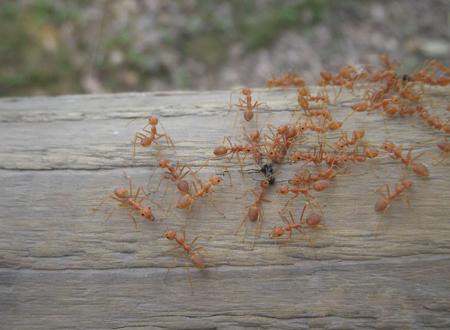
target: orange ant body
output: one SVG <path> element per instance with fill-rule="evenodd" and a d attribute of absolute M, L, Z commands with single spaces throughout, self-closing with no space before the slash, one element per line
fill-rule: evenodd
<path fill-rule="evenodd" d="M 149 197 L 145 196 L 138 200 L 139 194 L 143 191 L 142 186 L 138 188 L 135 194 L 133 194 L 132 184 L 131 179 L 127 177 L 129 184 L 129 190 L 123 187 L 116 188 L 113 192 L 109 197 L 110 197 L 118 202 L 118 207 L 125 208 L 129 210 L 128 214 L 132 219 L 136 227 L 137 223 L 132 213 L 139 213 L 142 217 L 151 222 L 155 219 L 153 212 L 151 208 L 147 206 L 143 206 L 143 201 Z M 114 208 L 107 217 L 107 221 L 111 217 L 117 208 Z M 96 209 L 98 209 L 102 203 L 103 205 L 104 199 L 100 204 Z"/>
<path fill-rule="evenodd" d="M 291 183 L 296 186 L 303 185 L 309 186 L 313 183 L 319 180 L 324 179 L 331 180 L 335 178 L 337 174 L 333 167 L 328 167 L 330 168 L 320 170 L 317 174 L 312 174 L 307 170 L 305 170 L 294 175 L 290 182 Z"/>
<path fill-rule="evenodd" d="M 133 157 L 134 159 L 136 144 L 139 144 L 143 147 L 149 147 L 158 140 L 162 138 L 165 138 L 168 145 L 174 147 L 174 144 L 171 138 L 165 133 L 158 133 L 157 128 L 159 121 L 157 117 L 152 116 L 148 120 L 148 124 L 141 130 L 146 133 L 137 132 L 135 135 L 133 147 Z M 147 126 L 151 126 L 150 131 L 146 129 Z"/>
<path fill-rule="evenodd" d="M 213 186 L 220 184 L 223 180 L 218 176 L 213 176 L 209 178 L 208 183 L 204 185 L 197 177 L 196 180 L 200 185 L 200 189 L 197 188 L 194 182 L 192 182 L 196 193 L 192 195 L 188 193 L 184 194 L 184 196 L 178 200 L 176 207 L 182 209 L 191 209 L 192 205 L 195 200 L 203 198 L 212 191 Z"/>
<path fill-rule="evenodd" d="M 404 191 L 412 187 L 413 182 L 408 180 L 404 179 L 403 179 L 396 185 L 395 189 L 391 194 L 388 183 L 385 185 L 387 190 L 387 195 L 384 195 L 384 194 L 380 192 L 381 196 L 376 203 L 374 209 L 376 212 L 380 212 L 384 211 L 391 205 L 392 201 L 399 198 Z"/>
<path fill-rule="evenodd" d="M 366 101 L 362 101 L 364 102 L 357 103 L 351 106 L 352 110 L 358 112 L 364 112 L 369 110 L 370 104 L 370 103 Z"/>
<path fill-rule="evenodd" d="M 175 241 L 178 247 L 182 247 L 187 256 L 191 261 L 195 267 L 201 269 L 205 268 L 205 263 L 202 257 L 196 252 L 204 248 L 200 246 L 194 248 L 195 243 L 199 237 L 194 238 L 192 242 L 188 244 L 185 238 L 185 232 L 183 231 L 182 237 L 178 236 L 175 230 L 169 230 L 164 233 L 164 237 L 170 240 Z"/>
<path fill-rule="evenodd" d="M 403 156 L 403 152 L 401 147 L 397 147 L 392 143 L 387 142 L 383 144 L 383 148 L 388 152 L 392 154 L 392 158 L 400 160 L 406 167 L 411 167 L 416 174 L 417 175 L 423 177 L 429 177 L 429 172 L 427 168 L 424 164 L 417 162 L 414 160 L 421 156 L 421 154 L 412 159 L 412 149 L 409 150 L 406 156 Z"/>
<path fill-rule="evenodd" d="M 165 174 L 167 178 L 168 178 L 175 183 L 179 191 L 183 193 L 189 193 L 189 189 L 190 190 L 188 181 L 183 178 L 189 173 L 189 169 L 185 172 L 184 173 L 185 166 L 180 167 L 178 163 L 174 168 L 170 163 L 169 160 L 165 159 L 162 160 L 160 160 L 159 164 L 160 168 L 164 168 L 168 170 Z"/>
<path fill-rule="evenodd" d="M 244 111 L 244 119 L 247 121 L 251 121 L 254 115 L 254 110 L 255 110 L 262 104 L 256 100 L 253 104 L 252 97 L 252 92 L 250 88 L 247 87 L 242 89 L 241 93 L 243 94 L 244 98 L 245 99 L 240 98 L 237 105 L 239 109 Z"/>
<path fill-rule="evenodd" d="M 245 223 L 248 220 L 252 222 L 256 222 L 258 224 L 255 228 L 255 232 L 254 239 L 260 234 L 262 226 L 263 211 L 261 205 L 263 201 L 270 202 L 264 198 L 264 194 L 270 184 L 266 178 L 265 180 L 260 181 L 260 189 L 259 193 L 254 190 L 249 190 L 255 195 L 255 201 L 251 204 L 246 206 L 247 212 L 237 230 L 238 232 Z"/>
<path fill-rule="evenodd" d="M 280 213 L 280 215 L 282 219 L 286 224 L 283 226 L 278 226 L 274 227 L 270 235 L 271 238 L 279 238 L 283 236 L 286 232 L 288 235 L 288 239 L 290 240 L 294 229 L 297 230 L 301 233 L 302 233 L 301 227 L 301 223 L 303 219 L 304 214 L 307 204 L 305 204 L 302 211 L 299 223 L 295 223 L 294 217 L 290 211 L 289 212 L 290 219 L 288 219 L 282 215 Z"/>
<path fill-rule="evenodd" d="M 348 138 L 346 133 L 343 133 L 343 134 L 335 144 L 336 149 L 342 149 L 347 146 L 354 145 L 365 136 L 365 131 L 361 129 L 360 129 L 353 131 L 351 140 Z"/>
<path fill-rule="evenodd" d="M 277 79 L 276 78 L 270 79 L 266 81 L 266 86 L 270 88 L 275 87 L 281 87 L 285 88 L 291 86 L 295 86 L 299 87 L 304 85 L 305 81 L 298 76 L 297 74 L 288 72 L 284 74 L 281 78 Z"/>
<path fill-rule="evenodd" d="M 442 139 L 436 143 L 437 147 L 443 152 L 445 153 L 449 153 L 450 151 L 450 142 L 446 139 Z"/>

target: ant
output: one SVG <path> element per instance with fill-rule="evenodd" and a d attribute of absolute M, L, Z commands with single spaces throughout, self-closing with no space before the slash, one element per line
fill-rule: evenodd
<path fill-rule="evenodd" d="M 242 172 L 243 168 L 243 160 L 241 160 L 240 154 L 243 153 L 248 153 L 248 148 L 247 148 L 241 144 L 233 144 L 228 136 L 223 139 L 228 142 L 229 146 L 228 148 L 224 145 L 216 147 L 213 152 L 214 154 L 217 158 L 229 156 L 228 161 L 231 161 L 235 155 L 240 165 L 241 169 Z"/>
<path fill-rule="evenodd" d="M 295 221 L 291 211 L 289 211 L 289 213 L 290 219 L 288 219 L 280 213 L 280 216 L 285 224 L 284 226 L 278 226 L 274 227 L 270 235 L 269 236 L 273 239 L 282 237 L 286 232 L 288 235 L 288 240 L 290 240 L 292 236 L 292 233 L 294 229 L 299 231 L 300 233 L 304 233 L 301 229 L 301 224 L 307 204 L 305 204 L 302 210 L 300 221 L 299 223 L 295 223 Z"/>
<path fill-rule="evenodd" d="M 437 159 L 439 160 L 432 165 L 436 165 L 441 163 L 446 159 L 444 158 L 450 154 L 450 142 L 445 138 L 446 139 L 442 139 L 437 142 L 436 145 L 441 152 L 442 153 L 441 160 Z"/>
<path fill-rule="evenodd" d="M 266 85 L 268 88 L 277 87 L 281 87 L 285 88 L 291 86 L 295 86 L 299 87 L 304 85 L 305 83 L 306 82 L 297 75 L 298 74 L 287 72 L 281 78 L 277 79 L 276 78 L 270 79 L 266 81 Z"/>
<path fill-rule="evenodd" d="M 339 140 L 335 143 L 335 147 L 338 149 L 342 149 L 347 146 L 354 145 L 365 136 L 365 131 L 361 129 L 358 129 L 353 131 L 351 140 L 349 139 L 346 133 L 343 133 Z"/>
<path fill-rule="evenodd" d="M 423 177 L 428 177 L 429 173 L 428 169 L 424 164 L 414 161 L 418 158 L 424 154 L 422 153 L 413 158 L 412 157 L 412 149 L 409 150 L 405 158 L 402 154 L 402 148 L 397 146 L 392 143 L 387 142 L 383 144 L 383 148 L 388 152 L 392 154 L 392 158 L 400 160 L 406 167 L 411 167 L 416 174 L 417 175 Z"/>
<path fill-rule="evenodd" d="M 244 119 L 247 121 L 251 121 L 254 115 L 253 111 L 257 109 L 262 103 L 255 101 L 253 104 L 252 97 L 252 92 L 250 88 L 247 87 L 243 88 L 241 92 L 245 99 L 239 98 L 237 106 L 239 107 L 239 109 L 244 111 Z"/>
<path fill-rule="evenodd" d="M 196 237 L 189 243 L 186 242 L 185 232 L 183 229 L 182 236 L 176 234 L 178 233 L 174 230 L 166 230 L 163 235 L 167 239 L 173 241 L 177 244 L 174 249 L 182 248 L 185 254 L 186 258 L 188 258 L 196 268 L 201 269 L 205 269 L 205 263 L 203 259 L 200 255 L 198 251 L 205 249 L 201 246 L 195 246 L 196 240 L 197 242 L 198 237 Z M 191 288 L 192 288 L 192 281 L 190 272 L 188 266 L 187 269 L 188 277 Z"/>
<path fill-rule="evenodd" d="M 142 187 L 138 187 L 135 194 L 133 194 L 132 182 L 130 178 L 125 175 L 129 183 L 129 190 L 123 187 L 116 188 L 111 195 L 107 196 L 117 201 L 119 205 L 111 211 L 106 220 L 108 220 L 119 207 L 129 209 L 128 214 L 132 219 L 137 228 L 137 223 L 133 213 L 139 213 L 142 217 L 151 222 L 155 219 L 152 209 L 148 206 L 142 206 L 144 199 L 149 199 L 147 195 L 138 200 L 140 193 L 144 191 Z M 99 205 L 95 210 L 97 210 L 104 202 L 106 197 Z M 158 203 L 151 200 L 154 203 L 158 205 Z"/>
<path fill-rule="evenodd" d="M 196 177 L 194 173 L 191 173 L 194 177 L 197 182 L 200 186 L 199 190 L 193 181 L 192 183 L 196 194 L 185 193 L 177 202 L 176 207 L 182 209 L 188 209 L 190 210 L 195 200 L 203 198 L 212 191 L 213 186 L 220 184 L 223 179 L 216 175 L 212 176 L 208 179 L 208 181 L 204 186 L 200 179 Z"/>
<path fill-rule="evenodd" d="M 169 179 L 175 183 L 179 191 L 183 193 L 189 193 L 190 188 L 188 181 L 184 179 L 187 174 L 189 174 L 190 170 L 184 171 L 187 166 L 181 166 L 177 163 L 174 168 L 167 159 L 162 159 L 159 163 L 159 167 L 168 170 L 164 174 L 164 178 Z"/>
<path fill-rule="evenodd" d="M 381 196 L 376 203 L 374 209 L 376 212 L 380 212 L 384 211 L 391 205 L 392 201 L 399 198 L 404 191 L 411 188 L 413 184 L 410 180 L 403 179 L 395 186 L 395 190 L 391 193 L 388 184 L 385 184 L 382 188 L 385 186 L 387 190 L 387 195 L 383 194 L 379 189 Z"/>
<path fill-rule="evenodd" d="M 260 181 L 260 191 L 258 192 L 255 190 L 247 190 L 244 195 L 244 196 L 250 191 L 255 195 L 255 201 L 251 204 L 244 207 L 248 210 L 236 232 L 237 233 L 245 223 L 248 219 L 252 222 L 256 222 L 257 226 L 255 227 L 255 231 L 253 245 L 254 245 L 256 238 L 260 234 L 262 226 L 263 216 L 263 212 L 261 204 L 263 202 L 271 202 L 268 200 L 264 199 L 264 194 L 270 184 L 266 178 L 265 180 Z"/>
<path fill-rule="evenodd" d="M 136 132 L 133 145 L 133 159 L 135 156 L 135 150 L 138 143 L 143 147 L 149 147 L 158 140 L 164 137 L 168 145 L 174 147 L 173 140 L 165 133 L 158 133 L 157 128 L 159 121 L 157 117 L 152 116 L 148 120 L 148 124 L 141 130 L 146 133 Z M 150 131 L 146 129 L 148 125 L 151 126 Z"/>

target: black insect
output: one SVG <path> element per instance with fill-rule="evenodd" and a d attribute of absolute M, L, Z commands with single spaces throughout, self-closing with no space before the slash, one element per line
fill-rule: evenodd
<path fill-rule="evenodd" d="M 412 81 L 412 79 L 408 74 L 404 74 L 402 77 L 402 81 L 404 82 L 408 82 Z"/>
<path fill-rule="evenodd" d="M 260 172 L 265 176 L 269 183 L 270 184 L 271 184 L 275 183 L 275 179 L 274 170 L 272 164 L 273 163 L 266 163 L 260 168 Z"/>

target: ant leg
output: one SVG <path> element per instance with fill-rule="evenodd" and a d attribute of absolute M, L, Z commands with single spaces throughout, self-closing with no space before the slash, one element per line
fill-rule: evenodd
<path fill-rule="evenodd" d="M 136 147 L 137 142 L 138 138 L 141 138 L 138 136 L 138 132 L 137 134 L 136 132 L 133 144 L 133 148 L 132 157 L 133 161 L 135 159 Z"/>
<path fill-rule="evenodd" d="M 164 217 L 167 217 L 168 213 L 169 213 L 173 206 L 173 204 L 177 196 L 176 191 L 176 189 L 173 194 L 173 196 L 169 203 L 169 205 L 165 213 Z"/>
<path fill-rule="evenodd" d="M 247 219 L 248 215 L 247 212 L 244 217 L 239 226 L 235 232 L 236 235 L 239 231 L 240 231 L 242 227 L 245 223 Z M 245 233 L 244 235 L 244 240 L 245 238 Z"/>
<path fill-rule="evenodd" d="M 338 98 L 339 98 L 342 92 L 343 88 L 344 87 L 340 86 L 339 90 L 337 94 L 337 96 L 335 93 L 335 98 L 334 102 L 336 103 Z"/>
<path fill-rule="evenodd" d="M 114 198 L 114 196 L 110 194 L 108 195 L 106 195 L 101 201 L 98 205 L 98 206 L 91 209 L 94 213 L 101 207 L 108 198 Z"/>
<path fill-rule="evenodd" d="M 308 205 L 308 203 L 307 201 L 304 205 L 303 209 L 302 210 L 299 222 L 301 224 L 303 221 L 304 214 L 306 209 Z M 290 213 L 292 219 L 293 221 L 292 213 Z"/>
<path fill-rule="evenodd" d="M 225 214 L 219 210 L 213 201 L 208 198 L 208 195 L 206 199 L 206 200 L 216 211 L 217 212 L 225 218 Z"/>
<path fill-rule="evenodd" d="M 405 203 L 408 208 L 412 207 L 411 206 L 410 201 L 407 195 L 402 195 L 401 198 L 404 203 Z"/>
<path fill-rule="evenodd" d="M 193 246 L 198 239 L 199 237 L 198 236 L 194 238 L 189 245 L 192 246 Z"/>
<path fill-rule="evenodd" d="M 186 260 L 185 262 L 185 270 L 187 273 L 188 278 L 192 294 L 194 293 L 193 288 L 192 281 L 192 277 L 191 277 L 189 264 Z"/>
<path fill-rule="evenodd" d="M 112 216 L 118 208 L 119 207 L 115 207 L 109 214 L 107 217 L 106 219 L 105 217 L 105 221 L 108 221 Z"/>
<path fill-rule="evenodd" d="M 134 211 L 130 210 L 128 213 L 128 214 L 132 219 L 134 223 L 135 227 L 136 230 L 137 228 L 137 222 L 135 218 L 132 213 Z"/>
<path fill-rule="evenodd" d="M 236 158 L 238 161 L 240 165 L 241 171 L 242 176 L 243 174 L 243 166 L 244 166 L 241 159 L 240 158 L 238 151 L 236 154 Z"/>
<path fill-rule="evenodd" d="M 141 185 L 140 188 L 139 186 L 134 197 L 133 198 L 133 199 L 137 199 L 137 198 L 142 190 L 142 189 Z"/>

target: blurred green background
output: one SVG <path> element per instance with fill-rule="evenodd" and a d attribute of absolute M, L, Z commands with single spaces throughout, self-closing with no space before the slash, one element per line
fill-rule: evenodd
<path fill-rule="evenodd" d="M 377 54 L 387 53 L 402 63 L 401 69 L 405 71 L 413 70 L 426 58 L 437 58 L 449 64 L 450 56 L 450 0 L 421 1 L 417 0 L 391 1 L 329 1 L 325 0 L 281 1 L 270 0 L 248 1 L 239 0 L 223 1 L 193 0 L 178 1 L 156 0 L 94 0 L 19 0 L 0 2 L 0 96 L 37 95 L 195 89 L 228 89 L 237 85 L 261 86 L 267 78 L 289 70 L 299 72 L 312 84 L 322 69 L 336 69 L 345 64 L 377 64 Z"/>

